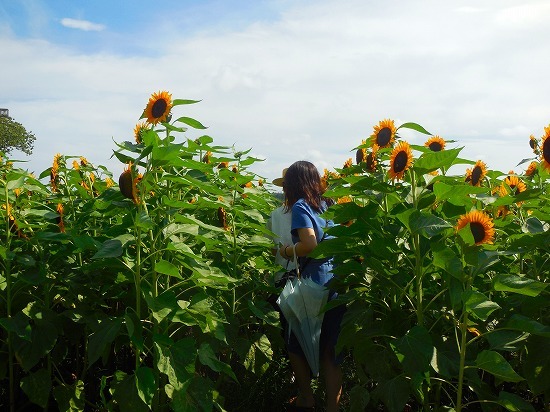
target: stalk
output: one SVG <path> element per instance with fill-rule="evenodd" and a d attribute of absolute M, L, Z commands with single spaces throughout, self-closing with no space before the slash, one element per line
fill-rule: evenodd
<path fill-rule="evenodd" d="M 462 397 L 463 389 L 464 373 L 465 365 L 467 332 L 468 314 L 466 311 L 463 316 L 463 320 L 459 326 L 461 335 L 460 350 L 460 358 L 459 369 L 458 384 L 457 395 L 456 412 L 462 412 Z"/>
<path fill-rule="evenodd" d="M 11 267 L 10 253 L 11 245 L 11 233 L 9 216 L 10 210 L 7 182 L 4 185 L 4 190 L 6 214 L 6 259 L 5 273 L 6 279 L 6 295 L 7 315 L 8 319 L 12 319 L 12 290 Z M 14 412 L 15 410 L 14 375 L 14 364 L 13 360 L 14 356 L 14 349 L 12 343 L 12 334 L 11 330 L 8 330 L 8 340 L 7 342 L 8 346 L 9 380 L 9 388 L 10 412 Z"/>

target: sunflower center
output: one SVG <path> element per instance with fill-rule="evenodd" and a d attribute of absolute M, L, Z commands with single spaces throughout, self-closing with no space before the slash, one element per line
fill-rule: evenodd
<path fill-rule="evenodd" d="M 369 170 L 373 170 L 375 166 L 375 161 L 373 153 L 369 153 L 366 160 L 367 168 Z"/>
<path fill-rule="evenodd" d="M 406 152 L 404 151 L 400 151 L 395 157 L 393 165 L 393 170 L 395 173 L 399 173 L 403 171 L 405 168 L 407 164 L 408 156 Z"/>
<path fill-rule="evenodd" d="M 546 138 L 543 145 L 543 156 L 545 161 L 549 163 L 550 163 L 550 137 L 548 138 Z"/>
<path fill-rule="evenodd" d="M 154 118 L 158 118 L 162 116 L 164 113 L 168 105 L 166 101 L 163 99 L 159 99 L 153 104 L 152 109 L 152 115 Z"/>
<path fill-rule="evenodd" d="M 470 222 L 470 229 L 473 236 L 476 244 L 480 242 L 484 239 L 485 235 L 485 229 L 482 223 L 478 222 Z"/>
<path fill-rule="evenodd" d="M 477 166 L 476 165 L 473 169 L 471 177 L 471 181 L 474 186 L 478 184 L 482 174 L 482 170 L 481 167 Z"/>
<path fill-rule="evenodd" d="M 388 145 L 391 139 L 391 134 L 392 136 L 391 129 L 388 127 L 384 127 L 378 132 L 377 137 L 377 144 L 382 147 Z"/>
<path fill-rule="evenodd" d="M 429 145 L 430 150 L 437 152 L 442 150 L 442 146 L 441 143 L 437 142 L 431 142 Z"/>

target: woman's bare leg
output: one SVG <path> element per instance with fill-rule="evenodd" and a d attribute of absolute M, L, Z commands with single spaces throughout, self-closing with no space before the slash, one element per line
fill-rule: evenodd
<path fill-rule="evenodd" d="M 314 406 L 315 401 L 311 385 L 311 374 L 309 366 L 306 359 L 299 355 L 291 353 L 289 353 L 290 362 L 292 367 L 299 390 L 299 395 L 296 401 L 296 406 L 310 407 Z"/>

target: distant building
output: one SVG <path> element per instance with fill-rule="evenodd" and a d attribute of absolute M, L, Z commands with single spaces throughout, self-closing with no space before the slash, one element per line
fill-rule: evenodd
<path fill-rule="evenodd" d="M 9 110 L 4 108 L 0 108 L 0 116 L 7 117 L 9 117 Z"/>

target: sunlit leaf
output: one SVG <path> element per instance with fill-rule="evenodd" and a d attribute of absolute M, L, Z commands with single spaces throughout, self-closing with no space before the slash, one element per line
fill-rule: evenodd
<path fill-rule="evenodd" d="M 505 359 L 502 355 L 497 352 L 488 350 L 484 350 L 478 354 L 475 362 L 475 366 L 490 373 L 501 380 L 508 382 L 518 382 L 524 380 L 521 376 L 517 374 L 509 363 Z"/>

